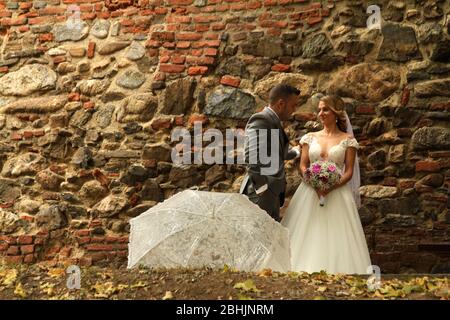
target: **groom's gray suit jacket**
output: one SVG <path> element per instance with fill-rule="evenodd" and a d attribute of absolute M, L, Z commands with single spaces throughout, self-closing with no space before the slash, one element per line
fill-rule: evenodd
<path fill-rule="evenodd" d="M 247 172 L 245 176 L 239 192 L 248 195 L 249 199 L 260 206 L 264 210 L 275 220 L 280 221 L 279 210 L 284 203 L 286 183 L 284 164 L 284 160 L 290 160 L 296 157 L 297 153 L 295 150 L 289 148 L 289 141 L 278 117 L 272 110 L 266 107 L 262 111 L 252 115 L 247 124 L 245 130 L 245 159 L 247 168 Z M 271 160 L 273 156 L 278 156 L 278 165 L 273 174 L 266 175 L 261 172 L 261 169 L 270 167 L 270 163 L 266 164 L 261 163 L 259 154 L 261 143 L 267 143 L 267 154 Z M 279 146 L 278 150 L 273 150 L 274 154 L 272 156 L 270 133 L 272 129 L 278 129 L 277 135 L 279 142 Z M 258 129 L 268 129 L 267 139 L 260 140 L 261 135 Z M 249 158 L 252 151 L 258 155 L 256 164 L 252 162 Z M 260 189 L 264 190 L 266 184 L 268 189 L 258 194 L 257 195 L 256 190 Z M 251 131 L 257 134 L 250 134 Z"/>

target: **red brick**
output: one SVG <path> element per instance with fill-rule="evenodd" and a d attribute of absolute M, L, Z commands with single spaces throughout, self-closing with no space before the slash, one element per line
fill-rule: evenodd
<path fill-rule="evenodd" d="M 218 55 L 218 50 L 214 48 L 206 48 L 205 50 L 204 48 L 204 53 L 206 56 L 210 56 L 214 57 Z"/>
<path fill-rule="evenodd" d="M 106 176 L 100 169 L 96 168 L 92 171 L 92 174 L 96 180 L 100 182 L 103 187 L 108 188 L 110 181 Z"/>
<path fill-rule="evenodd" d="M 24 26 L 21 26 L 18 28 L 19 32 L 23 33 L 29 31 L 30 29 L 31 28 L 27 25 L 22 25 Z"/>
<path fill-rule="evenodd" d="M 14 206 L 14 202 L 8 202 L 0 204 L 0 208 L 10 208 Z"/>
<path fill-rule="evenodd" d="M 151 40 L 166 41 L 174 41 L 175 39 L 175 33 L 173 32 L 153 32 L 151 36 Z"/>
<path fill-rule="evenodd" d="M 158 48 L 162 46 L 162 43 L 160 41 L 154 40 L 149 40 L 145 43 L 145 47 L 147 48 L 151 47 L 149 48 Z"/>
<path fill-rule="evenodd" d="M 199 40 L 202 38 L 202 34 L 198 33 L 180 33 L 176 35 L 177 40 L 194 41 Z"/>
<path fill-rule="evenodd" d="M 92 101 L 88 101 L 84 103 L 83 106 L 84 109 L 94 109 L 95 105 L 96 104 Z"/>
<path fill-rule="evenodd" d="M 185 70 L 185 66 L 183 65 L 162 64 L 161 64 L 159 69 L 161 72 L 174 73 L 181 73 Z"/>
<path fill-rule="evenodd" d="M 91 243 L 101 243 L 105 242 L 105 237 L 103 236 L 96 236 L 91 238 Z"/>
<path fill-rule="evenodd" d="M 101 220 L 97 219 L 96 220 L 92 220 L 89 224 L 90 229 L 91 228 L 95 227 L 99 227 L 103 225 Z M 91 173 L 92 175 L 92 172 Z"/>
<path fill-rule="evenodd" d="M 448 102 L 442 103 L 443 102 L 435 103 L 431 103 L 429 107 L 431 111 L 432 110 L 434 111 L 438 110 L 445 111 L 445 110 L 450 111 L 450 99 Z"/>
<path fill-rule="evenodd" d="M 433 152 L 429 152 L 429 156 L 432 158 L 446 158 L 450 159 L 450 151 L 431 151 Z"/>
<path fill-rule="evenodd" d="M 79 101 L 80 99 L 80 93 L 76 92 L 71 92 L 70 94 L 69 92 L 68 99 L 70 101 Z"/>
<path fill-rule="evenodd" d="M 79 236 L 80 237 L 85 236 L 89 236 L 90 234 L 90 230 L 85 229 L 83 230 L 79 230 L 75 231 L 75 236 Z"/>
<path fill-rule="evenodd" d="M 23 235 L 19 236 L 17 240 L 18 244 L 32 244 L 33 242 L 33 236 L 29 235 Z"/>
<path fill-rule="evenodd" d="M 207 116 L 203 114 L 192 114 L 189 118 L 188 122 L 190 126 L 193 126 L 195 122 L 200 122 L 203 124 L 201 125 L 207 124 L 209 120 Z"/>
<path fill-rule="evenodd" d="M 93 58 L 94 56 L 95 49 L 96 43 L 92 41 L 90 41 L 88 45 L 87 53 L 87 57 L 89 58 Z"/>
<path fill-rule="evenodd" d="M 113 243 L 118 242 L 119 238 L 120 237 L 114 236 L 106 236 L 105 238 L 105 242 L 108 243 Z"/>
<path fill-rule="evenodd" d="M 175 55 L 171 57 L 171 61 L 170 62 L 174 64 L 184 64 L 186 59 L 186 57 L 185 56 L 181 56 Z"/>
<path fill-rule="evenodd" d="M 111 17 L 111 13 L 109 12 L 98 12 L 97 15 L 98 18 L 105 19 L 109 19 Z"/>
<path fill-rule="evenodd" d="M 7 251 L 6 254 L 9 255 L 16 255 L 20 254 L 19 247 L 20 246 L 10 246 Z"/>
<path fill-rule="evenodd" d="M 94 12 L 95 10 L 94 5 L 90 4 L 82 4 L 80 5 L 79 5 L 81 13 L 82 12 Z"/>
<path fill-rule="evenodd" d="M 210 28 L 209 25 L 196 25 L 195 27 L 195 31 L 200 32 L 198 33 L 209 31 Z M 187 31 L 186 29 L 185 31 Z"/>
<path fill-rule="evenodd" d="M 11 140 L 13 140 L 17 141 L 22 140 L 23 136 L 21 133 L 13 132 L 11 134 Z"/>
<path fill-rule="evenodd" d="M 194 67 L 190 67 L 188 70 L 188 75 L 194 76 L 197 75 L 203 75 L 207 73 L 208 69 L 208 67 L 204 66 L 196 66 Z"/>
<path fill-rule="evenodd" d="M 268 7 L 271 6 L 276 6 L 278 4 L 278 0 L 265 0 L 264 2 L 264 6 Z"/>
<path fill-rule="evenodd" d="M 176 48 L 182 49 L 186 49 L 190 47 L 191 45 L 192 44 L 188 41 L 180 41 L 178 42 L 177 42 L 176 46 L 178 47 Z"/>
<path fill-rule="evenodd" d="M 45 135 L 45 131 L 41 129 L 39 130 L 34 130 L 33 133 L 34 137 L 40 137 Z"/>
<path fill-rule="evenodd" d="M 45 33 L 47 34 L 43 34 L 39 35 L 39 41 L 42 42 L 48 42 L 53 41 L 53 34 L 51 33 Z M 54 61 L 56 59 L 55 57 Z"/>
<path fill-rule="evenodd" d="M 0 235 L 0 243 L 8 243 L 6 244 L 13 245 L 17 243 L 17 242 L 16 238 L 10 236 Z"/>
<path fill-rule="evenodd" d="M 96 18 L 97 14 L 95 13 L 84 13 L 83 15 L 82 13 L 80 18 L 83 20 L 92 20 Z"/>
<path fill-rule="evenodd" d="M 174 42 L 165 42 L 161 45 L 165 48 L 170 49 L 174 49 L 176 47 L 176 43 Z"/>
<path fill-rule="evenodd" d="M 177 126 L 183 126 L 184 124 L 184 117 L 182 116 L 178 116 L 174 117 L 174 124 Z"/>
<path fill-rule="evenodd" d="M 154 118 L 151 123 L 151 127 L 155 130 L 170 129 L 172 126 L 172 119 L 170 118 Z"/>
<path fill-rule="evenodd" d="M 44 24 L 53 23 L 55 22 L 55 17 L 51 17 L 45 16 L 44 17 L 40 17 L 30 18 L 28 20 L 28 25 Z"/>
<path fill-rule="evenodd" d="M 440 170 L 440 166 L 439 162 L 434 161 L 430 161 L 424 160 L 426 161 L 417 161 L 415 165 L 415 171 L 418 172 L 436 172 Z"/>
<path fill-rule="evenodd" d="M 235 77 L 227 75 L 226 75 L 222 77 L 220 81 L 221 84 L 234 87 L 239 87 L 241 79 L 239 77 Z"/>
<path fill-rule="evenodd" d="M 406 106 L 408 104 L 410 96 L 410 89 L 406 87 L 403 90 L 402 94 L 401 103 L 402 106 Z"/>
<path fill-rule="evenodd" d="M 172 6 L 187 6 L 193 4 L 193 0 L 168 0 L 168 4 Z"/>
<path fill-rule="evenodd" d="M 159 59 L 159 63 L 166 63 L 170 61 L 170 56 L 161 56 Z"/>
<path fill-rule="evenodd" d="M 120 20 L 121 27 L 122 26 L 132 26 L 134 25 L 134 21 L 131 19 L 124 19 Z"/>
<path fill-rule="evenodd" d="M 88 244 L 86 247 L 87 250 L 90 251 L 110 251 L 114 250 L 114 245 L 108 244 L 109 245 L 103 244 Z"/>
<path fill-rule="evenodd" d="M 0 18 L 6 17 L 10 17 L 12 16 L 12 12 L 3 10 L 1 11 L 0 12 Z"/>
<path fill-rule="evenodd" d="M 21 253 L 24 254 L 29 254 L 34 252 L 35 246 L 33 245 L 24 245 L 20 247 Z"/>
<path fill-rule="evenodd" d="M 91 238 L 87 236 L 85 237 L 81 237 L 77 238 L 77 240 L 78 244 L 82 245 L 85 244 L 90 243 L 91 239 Z"/>
<path fill-rule="evenodd" d="M 25 221 L 32 222 L 34 221 L 34 217 L 29 215 L 22 215 L 21 214 L 20 219 Z"/>
<path fill-rule="evenodd" d="M 188 16 L 176 16 L 172 15 L 172 16 L 167 17 L 166 22 L 169 23 L 190 23 L 192 18 Z"/>
<path fill-rule="evenodd" d="M 167 14 L 168 11 L 167 8 L 155 8 L 155 14 L 161 14 L 159 15 Z"/>
<path fill-rule="evenodd" d="M 307 20 L 308 25 L 314 25 L 320 23 L 322 21 L 322 17 L 318 16 L 320 17 L 309 17 Z"/>
<path fill-rule="evenodd" d="M 230 6 L 230 10 L 238 11 L 243 10 L 246 8 L 246 4 L 244 3 L 238 3 L 236 4 L 231 4 Z"/>
<path fill-rule="evenodd" d="M 34 137 L 34 135 L 32 131 L 25 131 L 23 132 L 23 136 L 25 139 L 29 139 Z"/>
<path fill-rule="evenodd" d="M 57 6 L 48 6 L 48 7 L 41 9 L 40 8 L 38 12 L 40 16 L 51 15 L 64 15 L 66 11 L 66 8 Z"/>
<path fill-rule="evenodd" d="M 27 24 L 27 18 L 2 18 L 0 24 L 6 26 L 17 26 Z"/>
<path fill-rule="evenodd" d="M 188 64 L 201 65 L 213 65 L 215 61 L 213 57 L 187 57 L 186 61 Z"/>
<path fill-rule="evenodd" d="M 201 15 L 199 16 L 195 16 L 193 19 L 195 23 L 205 23 L 216 22 L 221 20 L 221 17 L 214 15 Z"/>
<path fill-rule="evenodd" d="M 247 3 L 247 9 L 250 10 L 254 10 L 262 7 L 262 5 L 260 1 L 254 1 Z"/>
<path fill-rule="evenodd" d="M 273 71 L 278 72 L 288 72 L 290 71 L 290 67 L 289 65 L 281 64 L 276 64 L 271 67 L 272 72 Z"/>

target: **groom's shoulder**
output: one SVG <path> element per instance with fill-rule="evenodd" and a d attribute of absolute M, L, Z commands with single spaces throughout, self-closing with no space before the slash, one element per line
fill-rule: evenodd
<path fill-rule="evenodd" d="M 249 125 L 251 123 L 259 122 L 268 123 L 270 120 L 269 116 L 263 110 L 253 114 L 249 119 L 248 121 Z"/>

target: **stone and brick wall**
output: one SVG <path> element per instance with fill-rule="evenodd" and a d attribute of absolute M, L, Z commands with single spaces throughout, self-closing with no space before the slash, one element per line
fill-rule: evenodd
<path fill-rule="evenodd" d="M 126 261 L 129 226 L 127 221 L 181 190 L 197 185 L 206 190 L 237 192 L 245 169 L 237 164 L 180 166 L 170 163 L 171 130 L 178 127 L 192 128 L 194 121 L 200 121 L 204 128 L 243 128 L 249 116 L 267 103 L 268 90 L 276 83 L 289 83 L 302 89 L 302 105 L 286 128 L 292 141 L 310 130 L 318 130 L 314 100 L 315 93 L 335 93 L 344 97 L 360 146 L 363 205 L 360 211 L 373 261 L 384 272 L 448 272 L 450 260 L 449 170 L 450 166 L 450 3 L 437 0 L 361 1 L 263 0 L 82 0 L 0 1 L 0 255 L 10 262 L 61 261 L 82 264 L 121 262 Z M 366 8 L 370 3 L 379 5 L 384 23 L 381 31 L 368 29 Z M 289 195 L 293 194 L 300 181 L 296 163 L 288 163 Z"/>

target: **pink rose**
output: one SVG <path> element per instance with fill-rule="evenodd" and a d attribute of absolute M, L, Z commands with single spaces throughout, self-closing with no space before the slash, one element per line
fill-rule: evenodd
<path fill-rule="evenodd" d="M 321 169 L 321 166 L 319 164 L 315 164 L 314 163 L 313 168 L 312 172 L 317 174 L 320 173 Z"/>

